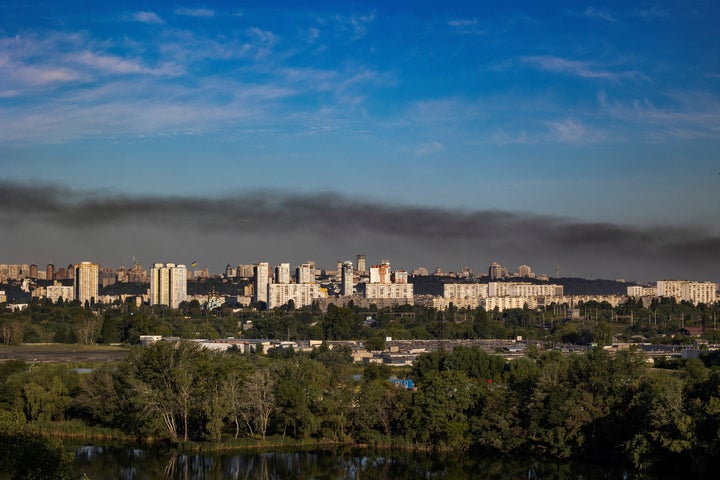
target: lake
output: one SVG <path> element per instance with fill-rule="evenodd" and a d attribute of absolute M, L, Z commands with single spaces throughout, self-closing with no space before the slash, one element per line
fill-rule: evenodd
<path fill-rule="evenodd" d="M 468 478 L 509 479 L 563 479 L 572 478 L 578 480 L 611 479 L 632 479 L 637 477 L 629 469 L 581 462 L 559 462 L 528 457 L 493 455 L 457 455 L 441 453 L 367 450 L 353 448 L 299 451 L 262 451 L 222 453 L 180 453 L 175 450 L 163 448 L 138 448 L 102 446 L 83 446 L 76 449 L 76 472 L 80 478 L 84 474 L 91 480 L 108 478 L 134 480 L 163 478 L 183 480 L 198 479 L 400 479 L 464 479 Z"/>

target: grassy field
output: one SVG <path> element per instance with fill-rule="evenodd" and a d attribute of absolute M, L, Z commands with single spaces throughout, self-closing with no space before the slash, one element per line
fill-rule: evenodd
<path fill-rule="evenodd" d="M 117 346 L 90 345 L 53 344 L 27 344 L 11 346 L 5 345 L 0 346 L 0 362 L 13 359 L 33 363 L 85 363 L 112 362 L 124 359 L 128 352 L 128 348 Z"/>

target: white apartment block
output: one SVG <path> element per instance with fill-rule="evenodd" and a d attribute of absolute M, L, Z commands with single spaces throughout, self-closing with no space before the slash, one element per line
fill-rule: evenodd
<path fill-rule="evenodd" d="M 657 282 L 656 293 L 658 297 L 674 298 L 678 302 L 683 301 L 687 301 L 694 304 L 704 303 L 709 304 L 717 301 L 717 284 L 713 282 L 702 282 L 679 280 L 662 280 Z"/>
<path fill-rule="evenodd" d="M 488 297 L 488 284 L 467 283 L 455 284 L 443 284 L 443 298 L 456 300 L 465 299 L 477 300 Z M 452 302 L 457 305 L 456 301 Z"/>
<path fill-rule="evenodd" d="M 255 265 L 249 264 L 238 264 L 236 270 L 236 276 L 243 278 L 253 278 L 255 273 Z"/>
<path fill-rule="evenodd" d="M 372 283 L 365 284 L 365 298 L 371 298 L 404 299 L 413 299 L 413 284 Z"/>
<path fill-rule="evenodd" d="M 354 293 L 354 276 L 353 265 L 351 261 L 346 261 L 342 266 L 342 296 L 352 296 Z"/>
<path fill-rule="evenodd" d="M 270 282 L 270 268 L 268 262 L 260 262 L 255 266 L 254 273 L 254 301 L 257 303 L 261 302 L 268 303 L 267 292 L 268 294 L 268 285 Z"/>
<path fill-rule="evenodd" d="M 653 297 L 657 296 L 657 291 L 656 287 L 631 286 L 627 287 L 627 295 L 630 297 L 640 298 L 643 297 Z"/>
<path fill-rule="evenodd" d="M 486 311 L 492 311 L 496 308 L 500 311 L 508 309 L 521 309 L 527 306 L 532 309 L 536 308 L 536 301 L 526 297 L 494 296 L 489 296 L 483 300 L 483 304 Z"/>
<path fill-rule="evenodd" d="M 72 286 L 64 286 L 58 282 L 54 282 L 54 285 L 48 286 L 45 289 L 45 297 L 53 303 L 57 303 L 61 297 L 64 301 L 70 301 L 74 300 L 74 290 Z"/>
<path fill-rule="evenodd" d="M 474 309 L 480 306 L 484 297 L 432 297 L 432 307 L 438 310 L 446 310 L 452 302 L 454 307 L 461 308 L 467 308 Z"/>
<path fill-rule="evenodd" d="M 407 284 L 408 282 L 408 275 L 407 271 L 403 270 L 396 270 L 393 275 L 393 283 L 402 284 Z"/>
<path fill-rule="evenodd" d="M 165 305 L 175 309 L 179 308 L 180 303 L 187 300 L 187 270 L 185 265 L 177 265 L 173 263 L 168 263 L 165 265 L 156 262 L 150 271 L 150 305 Z"/>
<path fill-rule="evenodd" d="M 299 284 L 310 284 L 315 282 L 315 265 L 312 263 L 306 263 L 299 265 L 296 269 L 296 282 Z"/>
<path fill-rule="evenodd" d="M 534 284 L 523 282 L 490 282 L 488 285 L 488 297 L 525 297 L 548 296 L 563 296 L 564 289 L 562 285 L 552 284 Z"/>
<path fill-rule="evenodd" d="M 282 284 L 276 283 L 272 283 L 267 285 L 266 291 L 268 308 L 273 308 L 287 304 L 291 300 L 293 300 L 295 307 L 310 306 L 314 300 L 327 297 L 327 293 L 325 289 L 321 288 L 319 284 L 311 283 L 288 283 Z"/>
<path fill-rule="evenodd" d="M 88 261 L 84 261 L 79 264 L 73 264 L 74 274 L 74 299 L 78 299 L 83 306 L 86 301 L 92 303 L 96 301 L 98 297 L 99 281 L 99 264 L 93 263 Z"/>
<path fill-rule="evenodd" d="M 275 283 L 284 284 L 290 284 L 290 263 L 282 263 L 277 265 L 275 269 Z"/>
<path fill-rule="evenodd" d="M 391 284 L 391 277 L 390 264 L 388 260 L 383 260 L 380 265 L 375 265 L 371 266 L 370 271 L 370 284 Z"/>

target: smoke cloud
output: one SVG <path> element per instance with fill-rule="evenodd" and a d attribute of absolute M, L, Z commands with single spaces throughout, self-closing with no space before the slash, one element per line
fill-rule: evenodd
<path fill-rule="evenodd" d="M 279 194 L 266 191 L 247 192 L 239 195 L 208 198 L 184 196 L 131 196 L 15 182 L 0 182 L 0 216 L 5 227 L 0 235 L 0 249 L 16 261 L 41 263 L 42 258 L 64 258 L 68 255 L 99 256 L 94 260 L 111 265 L 128 255 L 153 255 L 146 263 L 175 255 L 206 257 L 208 266 L 219 270 L 227 263 L 260 261 L 269 257 L 300 261 L 311 257 L 331 268 L 336 260 L 352 258 L 355 253 L 375 254 L 378 258 L 398 258 L 406 269 L 421 265 L 454 269 L 467 264 L 484 270 L 491 261 L 534 264 L 553 272 L 558 260 L 575 275 L 649 279 L 668 276 L 714 278 L 720 256 L 720 236 L 704 227 L 683 225 L 634 226 L 579 221 L 571 218 L 492 210 L 465 210 L 375 203 L 331 193 L 314 194 Z M 11 263 L 10 257 L 0 262 Z"/>

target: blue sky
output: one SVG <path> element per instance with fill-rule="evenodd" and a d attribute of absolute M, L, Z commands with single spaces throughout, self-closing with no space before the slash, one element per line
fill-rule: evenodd
<path fill-rule="evenodd" d="M 500 211 L 643 228 L 705 228 L 704 235 L 716 239 L 720 208 L 720 62 L 717 21 L 720 7 L 716 2 L 463 2 L 225 2 L 124 2 L 120 5 L 62 1 L 38 5 L 0 1 L 0 178 L 9 185 L 62 186 L 91 195 L 219 198 L 252 192 L 313 195 L 332 191 L 361 202 L 467 211 Z M 454 270 L 467 263 L 484 270 L 489 259 L 512 265 L 534 261 L 549 271 L 563 254 L 562 248 L 536 258 L 482 244 L 454 257 L 421 260 L 419 243 L 415 257 L 402 259 L 406 269 L 421 264 Z M 572 258 L 568 274 L 641 278 L 654 259 L 622 272 Z M 655 275 L 708 276 L 713 257 L 687 268 L 654 268 Z M 3 234 L 1 245 L 24 258 L 19 231 Z M 233 240 L 218 241 L 216 248 L 234 263 Z M 388 242 L 366 246 L 381 259 Z M 77 244 L 58 231 L 58 245 Z M 121 261 L 96 247 L 108 264 Z M 296 254 L 321 258 L 320 251 Z M 211 266 L 227 263 L 218 256 Z M 44 256 L 63 256 L 48 249 Z"/>

